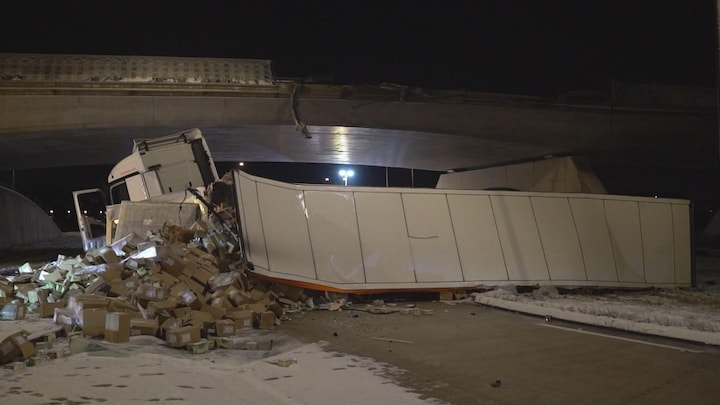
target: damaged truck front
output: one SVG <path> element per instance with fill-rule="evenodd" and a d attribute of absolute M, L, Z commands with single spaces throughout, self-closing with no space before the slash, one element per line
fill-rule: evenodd
<path fill-rule="evenodd" d="M 105 192 L 98 188 L 74 191 L 73 196 L 77 219 L 83 245 L 85 251 L 111 244 L 116 238 L 123 237 L 125 232 L 118 233 L 118 228 L 122 229 L 122 206 L 124 201 L 139 202 L 177 204 L 179 208 L 191 207 L 190 211 L 203 208 L 198 203 L 197 196 L 187 190 L 191 189 L 202 194 L 207 186 L 218 180 L 218 175 L 206 141 L 199 129 L 191 129 L 170 135 L 151 139 L 137 139 L 133 141 L 132 153 L 115 165 L 108 176 L 109 194 L 110 204 L 106 204 Z M 158 228 L 162 226 L 161 218 L 154 217 L 140 218 L 140 222 L 148 227 Z M 88 205 L 94 203 L 104 205 L 104 221 L 96 219 L 93 215 L 98 209 L 88 209 Z M 186 213 L 172 213 L 173 218 L 193 215 Z"/>

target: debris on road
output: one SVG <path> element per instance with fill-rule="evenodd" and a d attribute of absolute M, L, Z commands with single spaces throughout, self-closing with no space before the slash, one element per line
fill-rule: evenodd
<path fill-rule="evenodd" d="M 209 351 L 211 339 L 217 347 L 232 347 L 230 343 L 221 341 L 222 337 L 232 337 L 244 329 L 274 329 L 286 318 L 286 311 L 304 310 L 312 299 L 306 296 L 304 289 L 255 277 L 225 235 L 209 228 L 206 224 L 196 224 L 189 230 L 166 224 L 158 232 L 149 234 L 146 239 L 130 234 L 114 245 L 88 251 L 84 257 L 68 258 L 59 254 L 58 259 L 28 273 L 29 263 L 22 266 L 23 271 L 16 276 L 0 277 L 0 320 L 23 320 L 27 314 L 52 319 L 70 339 L 79 331 L 84 338 L 100 338 L 113 343 L 128 342 L 131 336 L 148 335 L 164 339 L 168 347 L 185 348 L 197 354 Z M 0 365 L 36 358 L 37 351 L 48 357 L 49 342 L 31 343 L 23 333 L 18 332 L 5 339 L 0 346 Z M 332 302 L 331 308 L 346 305 L 345 301 Z M 63 356 L 54 352 L 53 357 Z"/>

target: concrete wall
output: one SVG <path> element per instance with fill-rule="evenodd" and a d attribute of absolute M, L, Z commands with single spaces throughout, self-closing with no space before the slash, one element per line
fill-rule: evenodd
<path fill-rule="evenodd" d="M 22 195 L 10 189 L 0 186 L 0 249 L 26 245 L 56 239 L 62 236 L 60 229 L 40 207 Z"/>

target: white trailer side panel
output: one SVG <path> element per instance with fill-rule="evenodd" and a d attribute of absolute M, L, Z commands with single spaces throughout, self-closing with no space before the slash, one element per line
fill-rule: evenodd
<path fill-rule="evenodd" d="M 256 273 L 269 277 L 308 284 L 316 288 L 346 291 L 369 291 L 404 289 L 466 288 L 507 284 L 616 287 L 665 287 L 688 286 L 691 279 L 690 205 L 688 201 L 611 195 L 490 191 L 346 187 L 315 185 L 293 185 L 251 176 L 237 169 L 234 173 L 245 244 Z"/>

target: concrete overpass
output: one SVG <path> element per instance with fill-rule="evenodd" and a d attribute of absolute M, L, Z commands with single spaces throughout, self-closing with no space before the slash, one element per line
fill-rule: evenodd
<path fill-rule="evenodd" d="M 684 88 L 667 98 L 662 95 L 668 88 L 648 87 L 641 91 L 625 86 L 606 102 L 574 98 L 554 99 L 461 91 L 437 91 L 394 85 L 329 85 L 279 79 L 273 76 L 270 60 L 111 56 L 0 54 L 0 170 L 103 164 L 114 163 L 130 151 L 131 139 L 164 135 L 193 127 L 202 128 L 216 161 L 264 161 L 357 164 L 439 170 L 488 166 L 550 155 L 588 153 L 613 159 L 617 154 L 640 164 L 661 164 L 703 167 L 717 155 L 717 122 L 713 95 Z"/>

